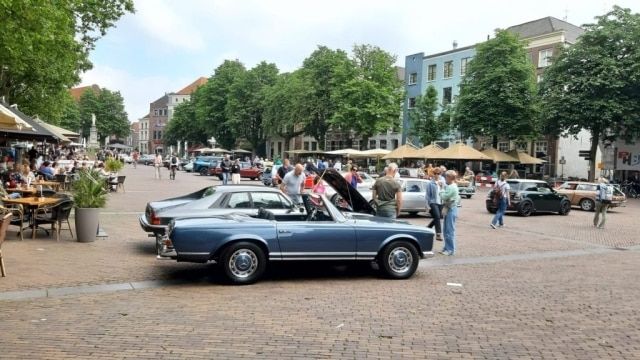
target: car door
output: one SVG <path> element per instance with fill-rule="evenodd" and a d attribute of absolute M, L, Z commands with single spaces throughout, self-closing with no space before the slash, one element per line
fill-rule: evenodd
<path fill-rule="evenodd" d="M 540 211 L 558 211 L 560 207 L 561 196 L 555 192 L 553 190 L 548 184 L 544 183 L 539 183 L 537 187 L 540 195 L 540 207 L 537 209 Z"/>
<path fill-rule="evenodd" d="M 403 187 L 403 209 L 425 209 L 425 201 L 426 190 L 423 181 L 413 180 L 409 180 L 404 182 Z"/>
<path fill-rule="evenodd" d="M 327 219 L 320 221 L 277 221 L 277 234 L 283 260 L 352 260 L 356 258 L 356 236 L 354 227 L 348 222 L 337 222 L 332 219 L 328 220 Z"/>

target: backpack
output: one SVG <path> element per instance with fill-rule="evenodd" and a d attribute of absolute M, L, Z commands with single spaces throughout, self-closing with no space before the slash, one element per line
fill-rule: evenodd
<path fill-rule="evenodd" d="M 602 203 L 610 203 L 613 199 L 613 187 L 610 185 L 604 184 L 600 184 L 599 187 L 599 198 Z"/>
<path fill-rule="evenodd" d="M 177 165 L 177 159 L 174 155 L 171 159 L 171 164 L 175 165 L 176 163 Z"/>

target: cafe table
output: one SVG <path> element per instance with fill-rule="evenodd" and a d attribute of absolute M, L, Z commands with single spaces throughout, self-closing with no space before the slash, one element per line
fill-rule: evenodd
<path fill-rule="evenodd" d="M 42 180 L 38 181 L 32 182 L 32 186 L 36 186 L 36 187 L 40 185 L 43 186 L 47 186 L 52 188 L 53 190 L 58 191 L 61 184 L 62 183 L 55 181 Z"/>
<path fill-rule="evenodd" d="M 35 235 L 37 231 L 37 223 L 35 217 L 38 209 L 44 207 L 53 205 L 59 202 L 61 200 L 58 198 L 44 197 L 31 196 L 29 197 L 24 197 L 12 199 L 10 198 L 2 198 L 2 202 L 6 204 L 20 204 L 24 206 L 29 211 L 30 215 L 30 225 L 32 228 L 32 238 L 35 239 Z"/>
<path fill-rule="evenodd" d="M 34 186 L 30 186 L 32 187 L 22 187 L 8 188 L 5 190 L 9 193 L 20 193 L 24 195 L 24 196 L 28 195 L 32 196 L 37 194 L 38 190 L 38 188 Z"/>

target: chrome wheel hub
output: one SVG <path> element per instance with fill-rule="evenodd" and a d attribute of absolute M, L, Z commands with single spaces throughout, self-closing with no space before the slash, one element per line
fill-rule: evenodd
<path fill-rule="evenodd" d="M 388 257 L 388 264 L 390 269 L 397 273 L 403 273 L 409 271 L 413 263 L 413 257 L 410 251 L 406 248 L 402 247 L 399 247 L 392 250 Z"/>
<path fill-rule="evenodd" d="M 256 270 L 258 266 L 258 259 L 255 253 L 248 249 L 238 249 L 230 257 L 228 266 L 233 275 L 240 278 L 245 278 L 251 276 Z"/>

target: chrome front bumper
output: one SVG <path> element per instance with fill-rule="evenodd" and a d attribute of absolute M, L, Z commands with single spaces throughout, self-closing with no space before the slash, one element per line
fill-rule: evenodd
<path fill-rule="evenodd" d="M 422 254 L 423 254 L 423 258 L 426 259 L 433 257 L 434 257 L 434 252 L 432 251 L 423 251 Z"/>

